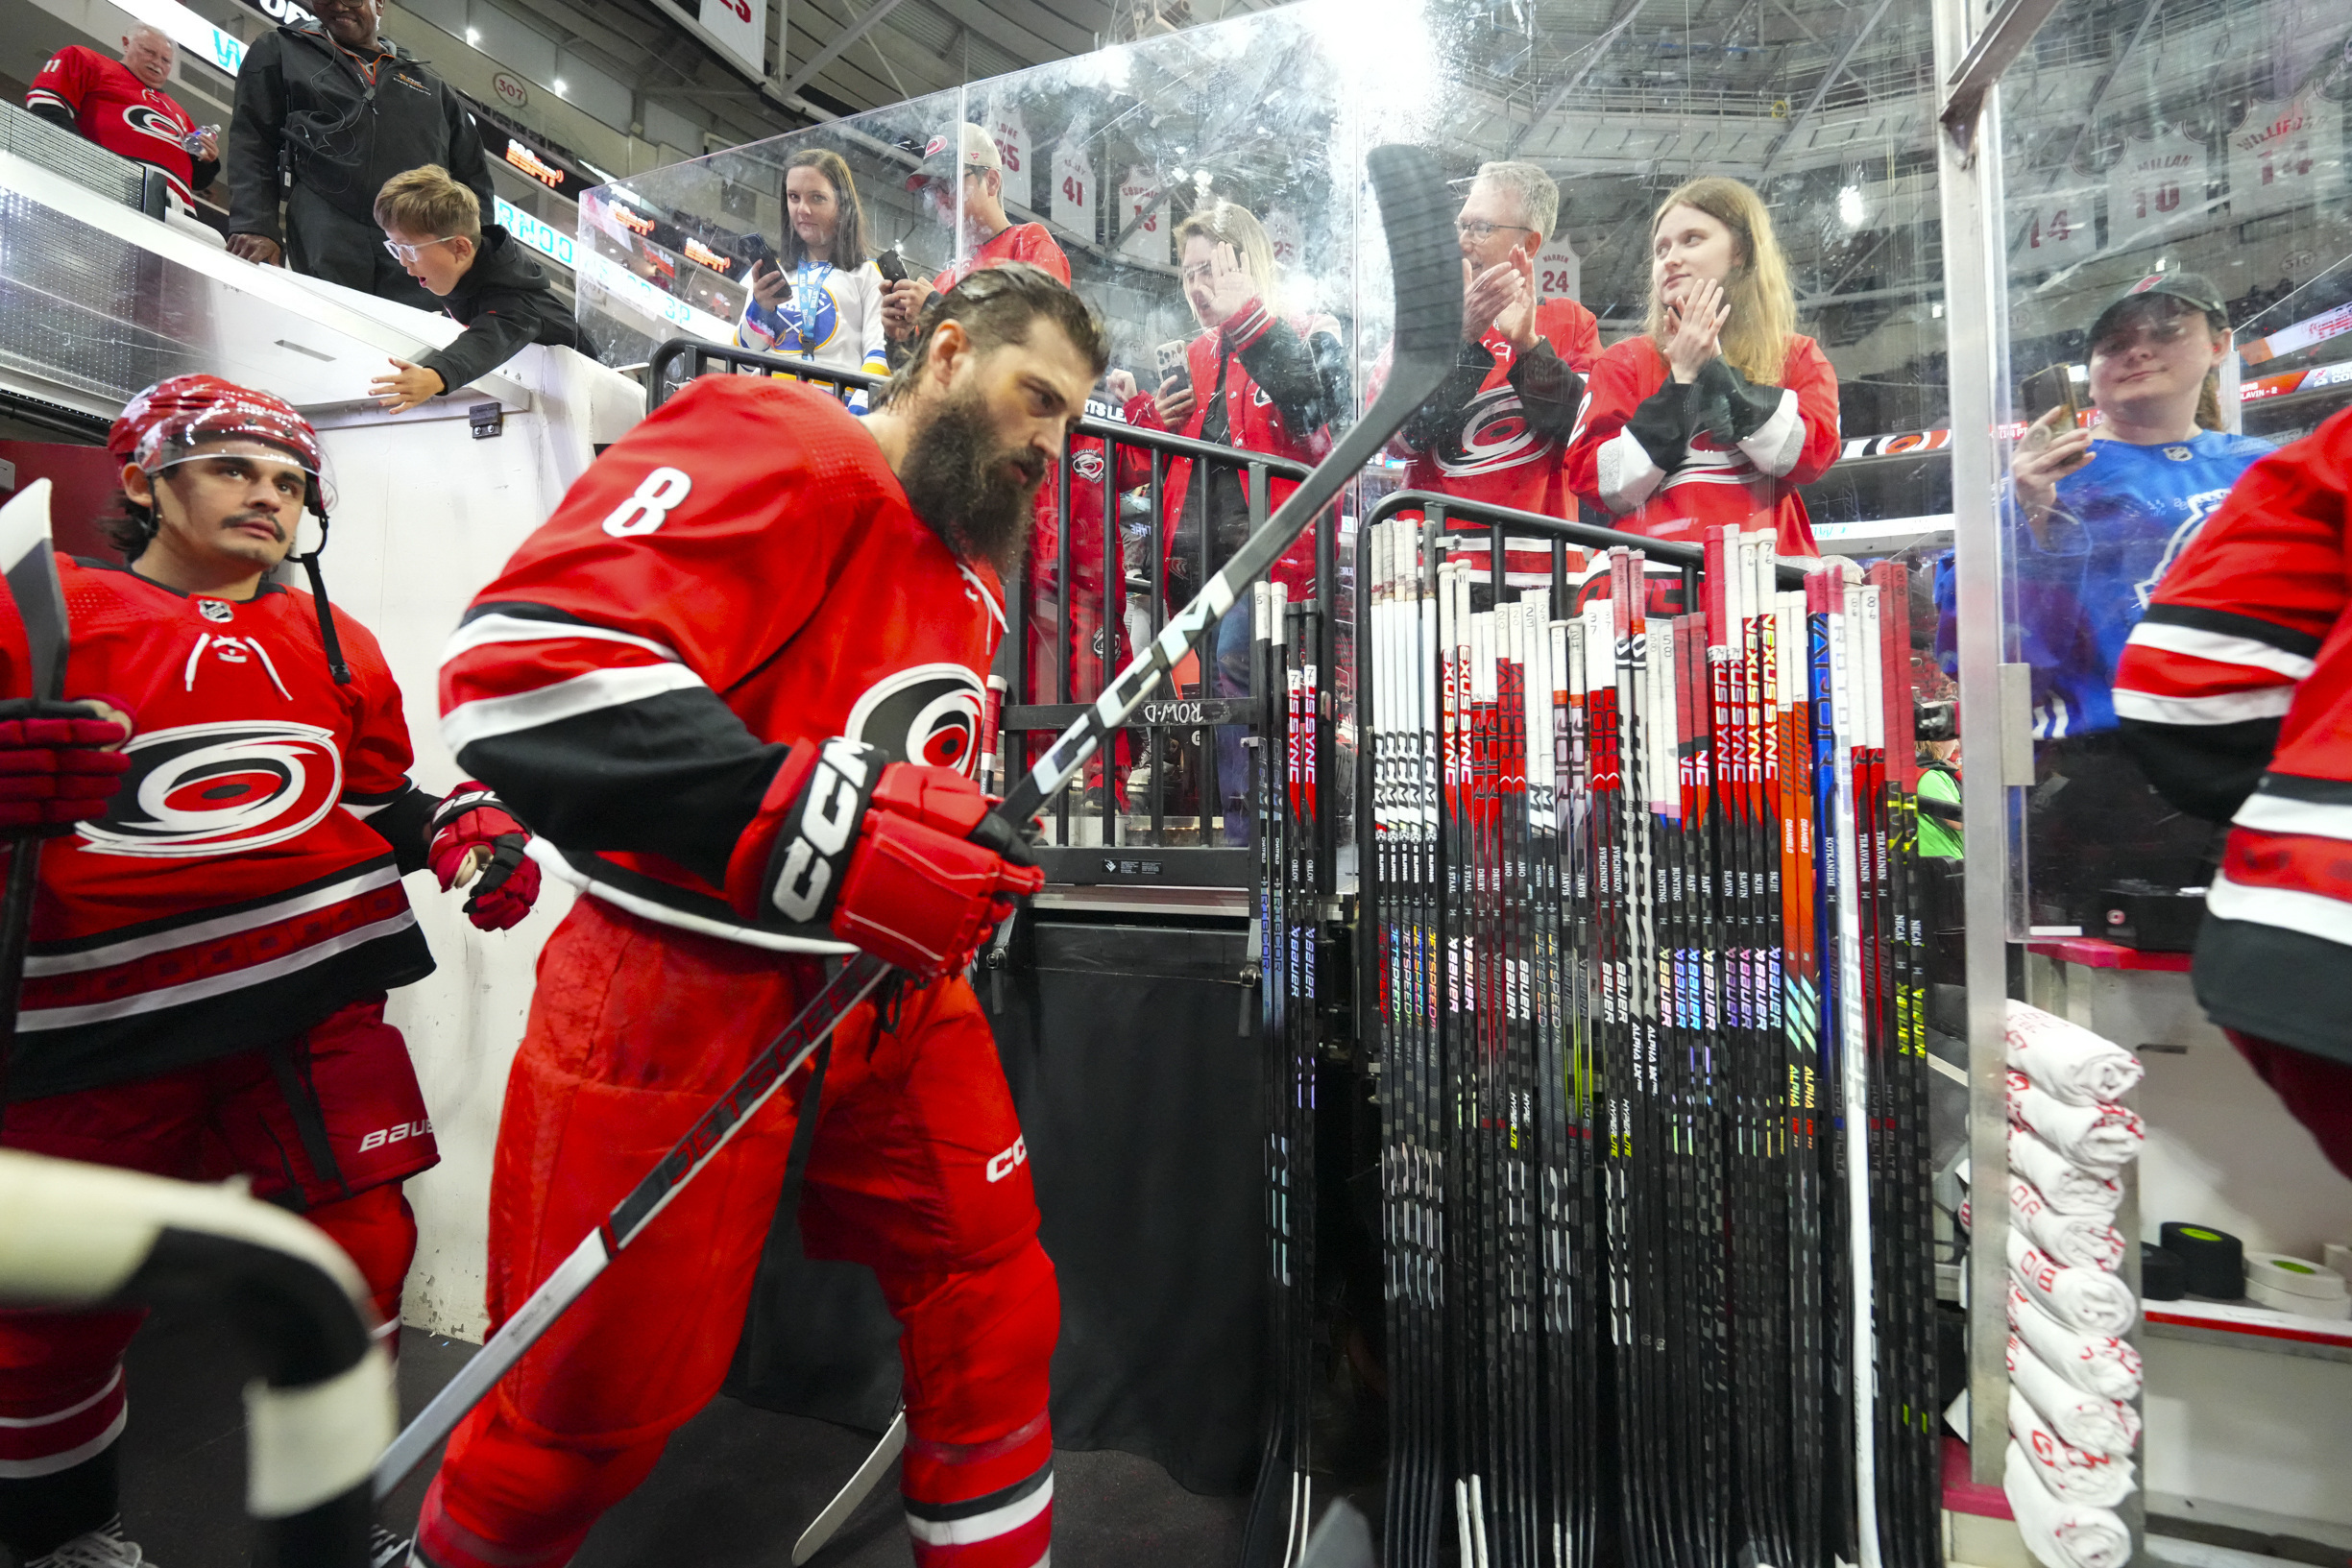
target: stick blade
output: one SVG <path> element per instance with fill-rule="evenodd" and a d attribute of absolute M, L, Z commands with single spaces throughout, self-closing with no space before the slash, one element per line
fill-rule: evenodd
<path fill-rule="evenodd" d="M 1383 230 L 1390 253 L 1394 298 L 1394 376 L 1409 362 L 1435 369 L 1432 388 L 1451 365 L 1460 339 L 1463 297 L 1461 253 L 1452 226 L 1450 191 L 1436 155 L 1423 146 L 1386 143 L 1371 150 L 1367 158 L 1368 173 L 1381 210 Z"/>
<path fill-rule="evenodd" d="M 55 699 L 61 693 L 70 636 L 52 539 L 50 504 L 51 481 L 36 478 L 0 508 L 0 570 L 26 639 L 33 697 Z"/>
<path fill-rule="evenodd" d="M 1340 1499 L 1329 1508 L 1308 1540 L 1298 1562 L 1298 1568 L 1374 1568 L 1375 1559 L 1370 1526 L 1362 1513 L 1349 1502 Z"/>
<path fill-rule="evenodd" d="M 818 1553 L 856 1511 L 905 1447 L 908 1431 L 903 1404 L 873 1451 L 832 1501 L 807 1528 L 794 1546 L 790 1559 L 795 1568 L 805 1564 Z"/>

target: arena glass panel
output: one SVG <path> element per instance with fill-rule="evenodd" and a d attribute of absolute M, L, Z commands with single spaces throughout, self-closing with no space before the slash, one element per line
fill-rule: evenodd
<path fill-rule="evenodd" d="M 633 362 L 668 335 L 732 336 L 754 258 L 782 242 L 784 163 L 803 148 L 829 148 L 848 162 L 865 210 L 869 249 L 897 248 L 916 277 L 968 255 L 972 242 L 907 187 L 930 142 L 969 120 L 998 147 L 1008 218 L 1044 224 L 1070 261 L 1075 288 L 1106 319 L 1115 369 L 1150 390 L 1161 364 L 1202 330 L 1184 296 L 1174 231 L 1192 212 L 1229 200 L 1257 218 L 1275 260 L 1279 314 L 1304 330 L 1330 330 L 1345 357 L 1344 420 L 1369 403 L 1391 327 L 1385 252 L 1361 162 L 1370 146 L 1394 138 L 1434 146 L 1463 192 L 1485 161 L 1532 161 L 1560 182 L 1560 216 L 1535 268 L 1544 296 L 1577 299 L 1596 316 L 1603 346 L 1643 331 L 1650 282 L 1649 229 L 1661 199 L 1687 179 L 1725 174 L 1755 185 L 1770 209 L 1797 298 L 1798 323 L 1835 370 L 1842 407 L 1840 459 L 1803 491 L 1821 549 L 1865 562 L 1900 553 L 1927 581 L 1951 530 L 1940 252 L 1933 178 L 1931 55 L 1925 0 L 1891 0 L 1860 13 L 1828 3 L 1757 7 L 1729 0 L 1648 0 L 1637 25 L 1602 0 L 1562 0 L 1466 12 L 1395 0 L 1366 6 L 1314 2 L 1123 45 L 634 177 L 583 196 L 579 310 L 616 363 Z M 1186 593 L 1169 570 L 1168 461 L 1148 460 L 1107 473 L 1114 498 L 1042 533 L 1017 610 L 1071 648 L 1023 659 L 1010 705 L 1045 712 L 1097 693 L 1106 646 L 1127 649 Z M 1240 841 L 1217 821 L 1218 726 L 1130 733 L 1105 794 L 1099 766 L 1050 824 L 1059 845 L 1217 847 Z M 1339 507 L 1338 538 L 1319 543 L 1328 691 L 1340 715 L 1352 712 L 1351 520 L 1404 479 L 1402 452 L 1368 470 Z M 1352 843 L 1352 733 L 1343 725 L 1324 791 L 1346 874 Z M 1115 517 L 1125 591 L 1103 580 L 1112 549 L 1088 539 Z M 1551 584 L 1542 563 L 1512 559 L 1511 593 Z M 1185 677 L 1196 695 L 1219 694 L 1213 647 Z M 1466 550 L 1484 550 L 1483 529 L 1456 521 Z M 1087 880 L 1128 880 L 1104 856 Z M 1247 881 L 1241 856 L 1215 880 Z M 1102 412 L 1124 412 L 1106 385 Z"/>
<path fill-rule="evenodd" d="M 2136 932 L 2117 884 L 2146 883 L 2151 897 L 2200 895 L 2219 856 L 2222 829 L 2177 811 L 2154 794 L 2120 743 L 2112 695 L 2116 659 L 2170 567 L 2261 452 L 2305 435 L 2352 398 L 2352 222 L 2345 209 L 2346 74 L 2340 13 L 2304 0 L 2093 0 L 2061 9 L 2002 81 L 2000 151 L 2006 234 L 2006 309 L 1997 314 L 2008 404 L 1999 411 L 2006 480 L 1998 506 L 2005 570 L 2005 661 L 2025 667 L 2035 776 L 2013 821 L 2011 940 Z M 2211 374 L 2157 368 L 2157 339 L 2181 331 Z M 2072 415 L 2088 430 L 2091 458 L 2078 466 L 2051 441 Z"/>

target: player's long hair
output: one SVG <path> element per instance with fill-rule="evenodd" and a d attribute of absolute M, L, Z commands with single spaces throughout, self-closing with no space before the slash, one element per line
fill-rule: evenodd
<path fill-rule="evenodd" d="M 808 259 L 808 248 L 791 223 L 786 186 L 791 170 L 809 166 L 817 169 L 834 188 L 837 216 L 831 251 L 831 264 L 844 272 L 854 272 L 869 258 L 862 209 L 850 168 L 839 155 L 825 148 L 802 149 L 789 157 L 780 177 L 779 195 L 784 204 L 782 261 L 787 272 L 795 269 Z"/>
<path fill-rule="evenodd" d="M 1753 384 L 1780 384 L 1796 324 L 1796 305 L 1782 253 L 1777 241 L 1768 209 L 1751 186 L 1729 177 L 1703 177 L 1679 185 L 1655 209 L 1651 231 L 1653 242 L 1665 214 L 1676 206 L 1690 206 L 1731 229 L 1739 256 L 1724 285 L 1730 316 L 1720 338 L 1722 358 Z M 1671 331 L 1664 304 L 1653 285 L 1644 328 L 1661 352 Z"/>
<path fill-rule="evenodd" d="M 1010 343 L 1027 343 L 1033 323 L 1042 318 L 1057 325 L 1100 378 L 1109 363 L 1109 346 L 1102 319 L 1059 279 L 1031 263 L 1008 262 L 976 271 L 950 289 L 932 295 L 918 316 L 909 342 L 909 357 L 883 387 L 880 407 L 914 388 L 928 369 L 933 340 L 939 324 L 952 319 L 961 326 L 975 349 L 983 351 Z"/>

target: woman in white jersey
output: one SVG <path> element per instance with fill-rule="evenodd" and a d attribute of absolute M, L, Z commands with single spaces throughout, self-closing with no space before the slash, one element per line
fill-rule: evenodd
<path fill-rule="evenodd" d="M 821 365 L 886 374 L 881 306 L 882 280 L 875 264 L 867 258 L 862 211 L 850 170 L 839 155 L 820 148 L 794 152 L 786 164 L 783 190 L 787 220 L 781 265 L 760 262 L 751 276 L 752 297 L 737 333 L 738 346 L 807 359 Z"/>

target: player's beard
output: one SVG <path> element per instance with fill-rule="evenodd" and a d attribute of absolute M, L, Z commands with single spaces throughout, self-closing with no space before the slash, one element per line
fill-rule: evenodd
<path fill-rule="evenodd" d="M 982 400 L 976 393 L 952 394 L 911 440 L 900 478 L 913 511 L 963 560 L 987 560 L 1003 577 L 1025 561 L 1033 524 L 1033 497 L 1045 472 L 1033 454 L 996 448 Z M 1024 477 L 1016 478 L 1006 469 L 1017 466 Z"/>

